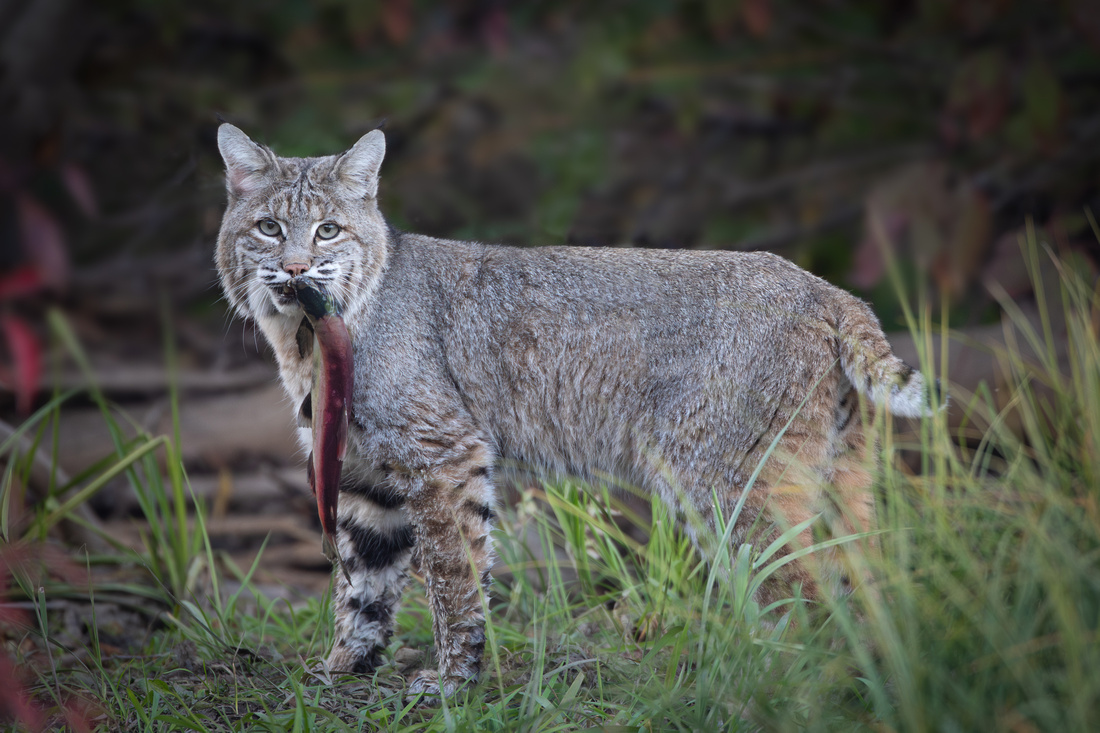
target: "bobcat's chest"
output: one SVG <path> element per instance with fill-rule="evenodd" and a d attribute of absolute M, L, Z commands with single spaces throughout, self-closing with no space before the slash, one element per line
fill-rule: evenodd
<path fill-rule="evenodd" d="M 312 339 L 300 334 L 303 317 L 294 318 L 280 314 L 256 319 L 258 324 L 271 346 L 275 356 L 281 381 L 288 396 L 296 410 L 311 390 L 313 361 L 312 354 Z"/>

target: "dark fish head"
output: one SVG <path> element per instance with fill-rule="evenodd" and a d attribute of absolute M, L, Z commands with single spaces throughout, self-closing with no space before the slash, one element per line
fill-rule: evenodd
<path fill-rule="evenodd" d="M 308 277 L 299 276 L 288 281 L 283 287 L 286 294 L 293 294 L 309 318 L 315 319 L 337 313 L 333 298 L 321 287 Z"/>

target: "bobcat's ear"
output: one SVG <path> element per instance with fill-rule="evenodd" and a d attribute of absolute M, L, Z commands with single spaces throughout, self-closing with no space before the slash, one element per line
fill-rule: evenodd
<path fill-rule="evenodd" d="M 268 176 L 275 162 L 272 153 L 254 142 L 238 128 L 228 123 L 223 123 L 218 130 L 218 146 L 226 166 L 227 188 L 232 196 L 243 197 L 262 189 L 268 183 Z"/>
<path fill-rule="evenodd" d="M 383 132 L 376 129 L 366 134 L 348 151 L 341 156 L 334 167 L 333 175 L 338 178 L 360 198 L 372 198 L 376 196 L 378 187 L 379 171 L 385 152 L 385 140 Z"/>

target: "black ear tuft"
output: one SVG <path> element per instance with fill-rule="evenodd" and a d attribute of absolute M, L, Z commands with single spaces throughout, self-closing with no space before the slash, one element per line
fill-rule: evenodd
<path fill-rule="evenodd" d="M 215 115 L 219 125 L 228 122 L 228 121 L 220 112 L 216 112 Z"/>
<path fill-rule="evenodd" d="M 388 121 L 388 118 L 382 116 L 376 123 L 372 129 L 376 129 L 380 130 L 384 129 Z"/>

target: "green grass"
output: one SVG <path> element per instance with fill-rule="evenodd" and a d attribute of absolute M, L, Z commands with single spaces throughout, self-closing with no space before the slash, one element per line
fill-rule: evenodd
<path fill-rule="evenodd" d="M 1044 308 L 1037 330 L 1016 313 L 999 359 L 1008 378 L 997 390 L 953 391 L 954 407 L 967 415 L 962 428 L 950 429 L 943 415 L 923 422 L 906 445 L 880 420 L 884 459 L 877 476 L 880 534 L 846 540 L 873 580 L 846 598 L 815 607 L 795 600 L 769 612 L 752 601 L 752 588 L 775 569 L 775 548 L 742 546 L 703 564 L 658 502 L 644 520 L 618 499 L 565 482 L 529 490 L 502 516 L 497 536 L 501 563 L 511 577 L 492 589 L 485 678 L 474 690 L 433 709 L 404 701 L 404 676 L 390 663 L 370 678 L 329 678 L 307 671 L 324 653 L 331 634 L 327 601 L 319 598 L 298 606 L 265 598 L 249 581 L 255 568 L 235 569 L 211 548 L 179 462 L 179 446 L 173 437 L 117 441 L 117 452 L 56 491 L 21 528 L 7 509 L 26 462 L 14 459 L 3 478 L 2 533 L 7 542 L 37 539 L 112 476 L 127 475 L 150 522 L 145 551 L 90 559 L 86 562 L 144 569 L 144 580 L 81 587 L 17 574 L 11 595 L 35 609 L 25 643 L 8 646 L 36 676 L 30 690 L 46 707 L 82 699 L 97 729 L 146 731 L 601 730 L 713 730 L 1090 731 L 1100 716 L 1100 299 L 1092 284 L 1055 259 L 1062 271 L 1058 291 L 1038 293 Z M 161 616 L 140 654 L 124 657 L 104 653 L 94 620 L 88 648 L 72 649 L 54 635 L 48 600 L 66 595 L 129 599 Z M 392 648 L 429 649 L 432 639 L 422 587 L 412 583 Z M 62 394 L 23 425 L 25 433 L 48 445 Z M 920 470 L 913 474 L 897 460 L 898 447 L 920 452 Z M 953 336 L 915 318 L 914 331 L 925 341 Z M 1054 323 L 1066 322 L 1068 344 L 1058 344 Z M 1030 246 L 1025 252 L 1035 268 L 1047 255 Z M 112 408 L 102 400 L 105 421 L 117 426 Z M 184 515 L 199 516 L 191 531 Z"/>

